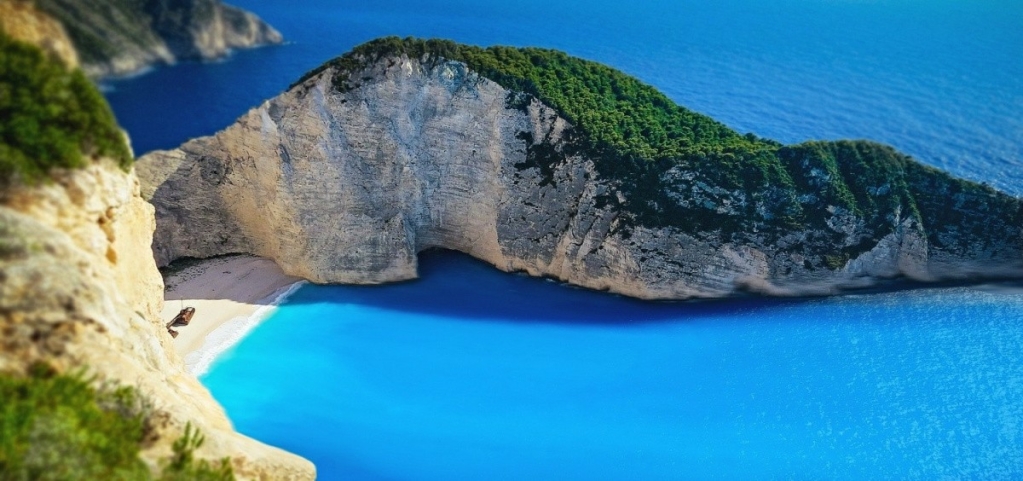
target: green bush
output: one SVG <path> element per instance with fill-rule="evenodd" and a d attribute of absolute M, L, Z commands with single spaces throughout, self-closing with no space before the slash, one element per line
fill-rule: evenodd
<path fill-rule="evenodd" d="M 160 481 L 229 481 L 234 479 L 233 472 L 228 459 L 222 459 L 216 463 L 211 463 L 205 460 L 195 460 L 194 451 L 203 445 L 205 437 L 188 423 L 183 436 L 174 442 L 172 447 L 174 454 L 166 463 Z"/>
<path fill-rule="evenodd" d="M 554 108 L 576 128 L 560 151 L 527 148 L 531 156 L 521 168 L 538 167 L 545 175 L 544 184 L 551 182 L 552 167 L 569 155 L 582 154 L 593 160 L 602 178 L 612 180 L 627 198 L 621 209 L 630 215 L 622 220 L 650 226 L 672 225 L 691 231 L 720 230 L 739 233 L 758 219 L 756 205 L 750 202 L 741 213 L 725 215 L 703 207 L 679 207 L 665 189 L 671 187 L 661 180 L 664 173 L 676 165 L 699 174 L 705 183 L 729 190 L 753 192 L 776 203 L 783 221 L 789 222 L 800 211 L 794 196 L 791 176 L 775 156 L 780 144 L 737 133 L 709 117 L 677 105 L 656 89 L 609 67 L 549 49 L 500 47 L 481 48 L 443 40 L 388 37 L 368 42 L 304 75 L 296 85 L 328 68 L 335 68 L 333 84 L 340 93 L 358 86 L 351 75 L 383 58 L 402 55 L 431 62 L 450 60 L 463 62 L 472 70 L 516 93 L 506 101 L 510 108 L 524 108 L 533 97 Z M 618 203 L 617 196 L 609 195 L 602 201 Z M 782 192 L 766 192 L 765 187 L 780 188 Z"/>
<path fill-rule="evenodd" d="M 35 182 L 45 178 L 52 168 L 77 168 L 85 166 L 91 157 L 110 157 L 125 169 L 129 168 L 132 161 L 131 153 L 106 101 L 80 70 L 69 71 L 59 60 L 49 57 L 36 47 L 12 39 L 0 31 L 0 181 L 17 176 L 28 182 Z"/>
<path fill-rule="evenodd" d="M 636 79 L 602 64 L 573 57 L 559 51 L 535 48 L 491 47 L 486 49 L 445 40 L 386 37 L 356 47 L 353 51 L 306 74 L 296 85 L 328 67 L 340 67 L 336 84 L 342 84 L 355 71 L 386 56 L 403 55 L 413 58 L 445 59 L 464 62 L 473 70 L 510 90 L 527 93 L 554 107 L 567 119 L 585 132 L 588 147 L 594 149 L 614 149 L 618 154 L 649 160 L 680 157 L 708 151 L 721 152 L 729 151 L 754 152 L 770 145 L 753 137 L 740 135 L 713 119 L 678 106 L 660 92 Z"/>
<path fill-rule="evenodd" d="M 152 429 L 150 423 L 152 412 L 148 402 L 133 388 L 106 384 L 96 389 L 94 379 L 85 378 L 82 374 L 59 375 L 42 364 L 34 366 L 28 377 L 0 375 L 0 475 L 1 480 L 150 480 L 153 476 L 138 456 Z M 214 464 L 194 458 L 193 453 L 202 443 L 202 436 L 188 424 L 184 436 L 173 444 L 174 456 L 165 463 L 161 480 L 231 480 L 234 475 L 226 459 Z"/>
<path fill-rule="evenodd" d="M 38 366 L 28 378 L 0 376 L 0 397 L 3 401 L 0 416 L 0 478 L 16 480 L 114 479 L 147 479 L 149 471 L 137 455 L 145 433 L 148 407 L 131 388 L 112 388 L 94 389 L 82 375 L 60 376 Z"/>
<path fill-rule="evenodd" d="M 509 90 L 506 107 L 523 110 L 535 98 L 550 106 L 575 126 L 560 145 L 551 145 L 525 131 L 518 136 L 526 145 L 527 160 L 515 166 L 522 170 L 537 169 L 543 185 L 554 184 L 557 168 L 569 155 L 582 155 L 593 160 L 601 179 L 622 195 L 623 201 L 613 191 L 598 199 L 598 205 L 612 204 L 619 209 L 621 235 L 628 237 L 632 226 L 671 227 L 699 236 L 712 235 L 726 241 L 785 244 L 782 249 L 803 254 L 814 267 L 836 269 L 870 248 L 908 217 L 918 219 L 934 246 L 964 249 L 972 236 L 1018 239 L 1023 218 L 1023 204 L 1020 200 L 967 181 L 955 179 L 880 144 L 866 141 L 809 142 L 788 146 L 750 134 L 741 135 L 712 119 L 679 106 L 655 89 L 613 68 L 548 49 L 500 47 L 480 48 L 442 40 L 388 37 L 370 41 L 304 75 L 293 87 L 332 67 L 332 85 L 343 94 L 366 82 L 359 72 L 371 64 L 403 55 L 433 66 L 445 61 L 457 61 Z M 832 224 L 843 213 L 857 217 L 859 225 L 856 238 Z M 802 241 L 782 240 L 794 231 L 810 232 Z M 957 246 L 947 246 L 949 239 L 959 239 Z M 963 226 L 971 236 L 959 235 Z"/>

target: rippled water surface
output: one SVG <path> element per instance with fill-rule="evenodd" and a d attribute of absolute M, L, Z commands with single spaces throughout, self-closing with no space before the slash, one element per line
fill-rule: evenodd
<path fill-rule="evenodd" d="M 774 476 L 801 479 L 900 479 L 1009 479 L 1023 475 L 1023 305 L 1019 291 L 952 288 L 800 301 L 741 301 L 693 304 L 648 304 L 501 272 L 457 254 L 434 254 L 423 257 L 422 281 L 378 287 L 302 287 L 282 308 L 216 363 L 203 380 L 242 432 L 312 459 L 324 479 L 761 479 Z"/>
<path fill-rule="evenodd" d="M 1010 479 L 1023 477 L 1023 303 L 1018 289 L 936 289 L 796 302 L 751 301 L 673 305 L 641 303 L 499 273 L 461 257 L 444 254 L 425 257 L 422 281 L 381 287 L 302 287 L 283 308 L 223 357 L 203 379 L 241 431 L 314 460 L 323 479 L 666 479 L 831 478 Z M 904 0 L 755 0 L 614 2 L 593 0 L 493 2 L 472 1 L 235 0 L 275 24 L 289 40 L 287 45 L 241 52 L 221 63 L 186 64 L 107 84 L 107 95 L 139 152 L 175 146 L 192 136 L 211 134 L 260 102 L 283 90 L 302 73 L 362 42 L 383 35 L 442 37 L 468 43 L 544 46 L 610 64 L 655 86 L 683 105 L 716 118 L 735 128 L 791 143 L 809 139 L 868 138 L 889 143 L 921 160 L 1019 195 L 1023 188 L 1023 3 L 1006 1 Z"/>
<path fill-rule="evenodd" d="M 377 2 L 350 0 L 240 0 L 232 2 L 257 12 L 283 32 L 289 45 L 240 53 L 223 63 L 180 65 L 126 81 L 110 82 L 108 96 L 139 152 L 176 146 L 191 136 L 208 135 L 224 127 L 249 108 L 279 93 L 306 71 L 370 39 L 385 35 L 441 37 L 468 43 L 550 47 L 609 64 L 652 84 L 686 107 L 711 115 L 743 133 L 748 131 L 789 143 L 810 139 L 867 138 L 889 143 L 924 161 L 1023 195 L 1023 61 L 1023 2 L 1000 0 L 726 0 L 715 1 L 653 0 L 636 3 L 599 0 L 494 2 L 438 0 Z"/>

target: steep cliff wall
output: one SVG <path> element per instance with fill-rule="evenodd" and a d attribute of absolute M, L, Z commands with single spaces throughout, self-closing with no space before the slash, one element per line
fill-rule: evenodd
<path fill-rule="evenodd" d="M 416 253 L 434 247 L 463 251 L 507 271 L 520 271 L 641 298 L 671 299 L 731 296 L 748 290 L 769 294 L 821 294 L 899 276 L 923 281 L 1020 275 L 1023 258 L 1019 201 L 989 190 L 971 188 L 873 144 L 842 143 L 781 149 L 780 157 L 792 171 L 788 185 L 804 216 L 784 224 L 770 221 L 781 217 L 771 184 L 749 192 L 726 189 L 707 180 L 712 173 L 680 163 L 657 174 L 649 182 L 658 195 L 638 207 L 656 212 L 681 212 L 650 222 L 637 213 L 637 187 L 601 169 L 607 162 L 572 147 L 577 131 L 558 111 L 534 97 L 507 89 L 458 62 L 434 56 L 385 55 L 360 61 L 343 58 L 315 72 L 292 89 L 254 109 L 217 135 L 193 140 L 174 150 L 149 154 L 138 163 L 144 193 L 157 208 L 156 259 L 161 265 L 183 256 L 200 257 L 243 252 L 273 258 L 289 273 L 318 282 L 379 283 L 416 277 Z M 865 192 L 861 205 L 878 205 L 870 211 L 829 204 L 824 198 L 829 184 L 849 155 L 881 157 L 894 170 L 890 179 L 858 179 L 844 171 L 854 193 Z M 932 199 L 916 192 L 896 200 L 889 193 L 929 182 Z M 685 212 L 711 213 L 695 220 Z M 675 203 L 674 211 L 653 204 Z"/>
<path fill-rule="evenodd" d="M 239 479 L 313 479 L 315 469 L 307 461 L 235 433 L 221 407 L 195 377 L 187 373 L 158 314 L 163 302 L 163 282 L 151 255 L 150 245 L 154 227 L 153 208 L 139 196 L 139 184 L 133 172 L 125 173 L 111 162 L 103 162 L 75 171 L 53 171 L 53 182 L 40 186 L 6 185 L 0 198 L 0 372 L 22 372 L 35 361 L 45 361 L 63 372 L 84 367 L 101 378 L 136 387 L 151 401 L 163 422 L 158 428 L 159 439 L 142 454 L 153 465 L 171 455 L 171 443 L 180 436 L 187 421 L 205 432 L 208 441 L 198 455 L 215 459 L 230 457 Z"/>
<path fill-rule="evenodd" d="M 80 72 L 71 70 L 33 46 L 0 33 L 0 93 L 3 115 L 0 119 L 0 376 L 24 374 L 39 361 L 63 373 L 84 369 L 97 384 L 109 381 L 138 390 L 153 406 L 156 439 L 143 444 L 142 458 L 154 468 L 172 453 L 172 444 L 190 422 L 206 435 L 206 444 L 197 455 L 217 459 L 228 456 L 241 479 L 313 479 L 314 469 L 309 462 L 235 433 L 220 406 L 194 376 L 187 373 L 159 316 L 163 301 L 163 283 L 152 256 L 151 245 L 155 223 L 153 207 L 141 198 L 139 181 L 131 167 L 131 153 L 105 101 Z M 90 456 L 76 439 L 61 439 L 68 451 L 44 460 L 75 472 L 75 456 Z M 46 445 L 63 431 L 44 431 L 40 439 L 23 440 L 33 448 Z M 5 417 L 17 424 L 27 422 L 19 411 L 7 411 Z M 0 461 L 0 477 L 24 475 L 8 472 Z M 63 417 L 58 423 L 74 424 Z M 36 38 L 45 47 L 48 39 Z M 21 38 L 34 40 L 20 31 Z"/>
<path fill-rule="evenodd" d="M 23 41 L 37 46 L 60 59 L 70 68 L 79 68 L 79 63 L 77 53 L 63 26 L 51 17 L 41 12 L 31 3 L 26 1 L 0 0 L 0 29 L 15 39 Z"/>
<path fill-rule="evenodd" d="M 280 33 L 251 13 L 215 0 L 93 0 L 86 2 L 75 0 L 38 0 L 38 7 L 61 22 L 67 30 L 81 59 L 83 70 L 92 77 L 128 74 L 155 64 L 169 64 L 181 59 L 212 59 L 224 56 L 232 49 L 279 43 L 283 40 Z"/>

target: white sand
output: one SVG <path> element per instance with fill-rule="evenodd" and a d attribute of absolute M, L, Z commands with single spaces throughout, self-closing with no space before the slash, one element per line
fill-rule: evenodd
<path fill-rule="evenodd" d="M 197 310 L 189 325 L 174 328 L 179 334 L 174 340 L 174 345 L 192 373 L 198 375 L 203 373 L 215 357 L 236 343 L 261 320 L 268 316 L 279 302 L 301 285 L 301 279 L 286 275 L 273 261 L 253 256 L 239 255 L 205 260 L 166 277 L 165 304 L 161 318 L 167 323 L 184 307 L 192 306 Z"/>

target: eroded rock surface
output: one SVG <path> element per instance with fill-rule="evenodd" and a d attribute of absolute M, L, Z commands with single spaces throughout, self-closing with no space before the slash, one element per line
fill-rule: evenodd
<path fill-rule="evenodd" d="M 536 162 L 537 152 L 563 152 L 570 123 L 536 99 L 528 100 L 469 70 L 464 63 L 393 56 L 381 59 L 352 74 L 345 85 L 337 85 L 335 66 L 325 69 L 290 90 L 252 110 L 223 132 L 143 157 L 138 164 L 144 194 L 157 208 L 156 260 L 161 266 L 181 257 L 206 257 L 230 253 L 249 253 L 274 259 L 287 273 L 322 283 L 380 283 L 416 277 L 416 253 L 435 246 L 464 252 L 506 270 L 551 277 L 577 285 L 650 299 L 734 296 L 749 291 L 773 295 L 830 294 L 844 287 L 863 287 L 883 278 L 902 277 L 923 281 L 1020 275 L 1023 240 L 1015 218 L 1001 218 L 1001 212 L 971 211 L 964 196 L 962 216 L 988 216 L 972 230 L 942 224 L 928 227 L 946 237 L 938 247 L 915 215 L 899 209 L 881 213 L 888 234 L 872 240 L 861 217 L 804 196 L 805 207 L 821 212 L 824 227 L 798 227 L 771 237 L 752 232 L 728 236 L 719 231 L 693 232 L 674 227 L 651 227 L 632 219 L 616 206 L 623 202 L 619 181 L 600 176 L 591 158 L 559 154 L 554 162 Z M 661 178 L 675 202 L 705 205 L 718 213 L 751 199 L 698 182 L 699 174 L 674 168 Z"/>
<path fill-rule="evenodd" d="M 282 39 L 281 34 L 250 12 L 213 0 L 37 0 L 38 8 L 59 21 L 69 33 L 86 74 L 95 77 L 130 74 L 154 65 L 174 63 L 179 60 L 205 60 L 223 57 L 233 49 L 280 43 Z"/>
<path fill-rule="evenodd" d="M 79 59 L 71 40 L 63 26 L 54 19 L 38 10 L 31 2 L 20 0 L 0 0 L 0 29 L 15 39 L 38 46 L 44 51 L 59 58 L 66 66 L 73 69 L 79 67 Z"/>
<path fill-rule="evenodd" d="M 150 247 L 154 225 L 153 208 L 141 198 L 137 178 L 104 161 L 79 170 L 53 172 L 53 181 L 36 186 L 5 184 L 0 193 L 0 372 L 24 372 L 34 361 L 44 361 L 63 371 L 83 368 L 102 379 L 137 387 L 153 404 L 164 424 L 158 426 L 159 440 L 143 452 L 143 458 L 153 466 L 172 454 L 171 443 L 180 436 L 189 421 L 205 434 L 207 441 L 198 454 L 211 459 L 230 457 L 239 479 L 313 479 L 315 471 L 310 462 L 236 433 L 221 407 L 185 366 L 171 345 L 171 339 L 158 315 L 163 302 L 163 282 L 153 260 Z"/>

